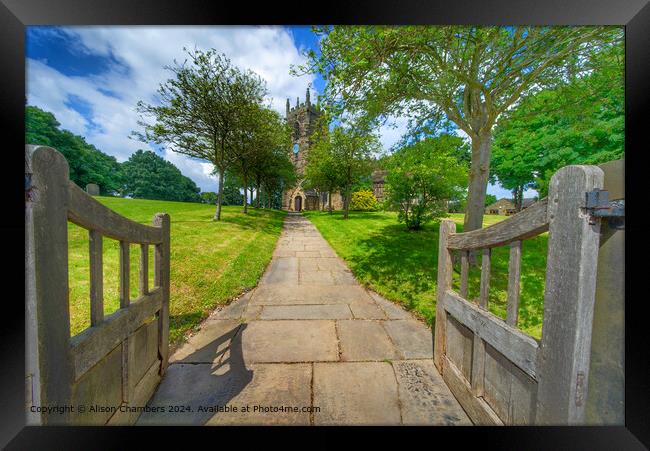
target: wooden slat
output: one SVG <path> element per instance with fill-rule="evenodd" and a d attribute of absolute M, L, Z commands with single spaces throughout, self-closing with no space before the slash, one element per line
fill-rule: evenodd
<path fill-rule="evenodd" d="M 96 230 L 105 236 L 120 241 L 127 241 L 135 243 L 143 243 L 154 244 L 162 241 L 162 233 L 160 228 L 144 225 L 131 220 L 111 210 L 86 193 L 73 182 L 69 180 L 68 185 L 69 198 L 68 219 L 73 223 L 90 230 Z"/>
<path fill-rule="evenodd" d="M 480 289 L 479 306 L 484 309 L 487 310 L 489 294 L 490 272 L 491 270 L 491 249 L 487 248 L 483 250 L 482 263 L 480 285 Z"/>
<path fill-rule="evenodd" d="M 491 313 L 483 310 L 477 306 L 461 298 L 452 291 L 447 291 L 444 296 L 444 308 L 458 321 L 470 329 L 532 378 L 537 379 L 537 362 L 538 344 L 536 340 L 513 327 L 508 325 L 502 320 Z"/>
<path fill-rule="evenodd" d="M 548 229 L 547 208 L 547 199 L 545 198 L 540 200 L 521 212 L 512 216 L 505 220 L 485 228 L 475 230 L 470 232 L 455 234 L 451 235 L 448 240 L 448 248 L 465 250 L 499 246 L 504 245 L 516 240 L 522 240 L 540 234 Z"/>
<path fill-rule="evenodd" d="M 85 372 L 101 360 L 111 351 L 142 325 L 145 321 L 159 311 L 162 303 L 162 294 L 160 289 L 156 289 L 132 302 L 128 308 L 120 309 L 106 318 L 104 322 L 97 327 L 89 328 L 70 339 L 74 365 L 75 380 L 80 378 Z"/>
<path fill-rule="evenodd" d="M 461 251 L 461 267 L 460 290 L 460 296 L 466 299 L 468 298 L 468 284 L 469 262 L 469 252 L 465 251 Z"/>
<path fill-rule="evenodd" d="M 484 392 L 485 357 L 485 342 L 478 333 L 474 332 L 472 355 L 472 365 L 471 388 L 475 396 L 483 396 Z"/>
<path fill-rule="evenodd" d="M 97 326 L 103 322 L 104 318 L 103 291 L 103 239 L 101 233 L 95 230 L 89 230 L 89 237 L 90 276 L 90 303 L 91 327 Z"/>
<path fill-rule="evenodd" d="M 148 286 L 149 275 L 148 272 L 148 244 L 140 244 L 140 261 L 139 284 L 139 289 L 140 295 L 146 295 L 149 289 Z"/>
<path fill-rule="evenodd" d="M 128 307 L 130 300 L 130 243 L 125 241 L 121 241 L 120 244 L 120 294 L 120 307 L 123 308 Z"/>
<path fill-rule="evenodd" d="M 451 288 L 453 267 L 452 255 L 447 246 L 448 237 L 457 230 L 454 222 L 450 220 L 441 220 L 439 228 L 438 275 L 437 281 L 436 310 L 436 316 L 434 338 L 434 363 L 440 371 L 442 367 L 442 359 L 445 355 L 446 325 L 446 315 L 444 309 L 444 295 L 445 291 Z"/>
<path fill-rule="evenodd" d="M 459 402 L 472 421 L 476 425 L 503 425 L 502 421 L 491 408 L 482 398 L 474 396 L 468 383 L 459 371 L 450 360 L 444 356 L 441 371 L 443 378 L 453 395 Z"/>
<path fill-rule="evenodd" d="M 522 241 L 515 241 L 510 244 L 509 266 L 508 279 L 507 300 L 506 323 L 516 328 L 518 319 L 518 311 L 520 292 L 521 253 Z"/>
<path fill-rule="evenodd" d="M 158 319 L 159 330 L 158 331 L 158 345 L 159 355 L 161 359 L 160 374 L 164 374 L 168 365 L 169 349 L 169 312 L 170 290 L 170 218 L 168 214 L 159 213 L 155 215 L 153 222 L 155 226 L 160 227 L 163 240 L 161 244 L 156 246 L 155 255 L 155 285 L 160 287 L 162 294 L 162 301 Z"/>
<path fill-rule="evenodd" d="M 584 424 L 589 370 L 593 313 L 595 300 L 600 221 L 590 224 L 590 218 L 581 211 L 585 201 L 585 193 L 603 187 L 603 171 L 596 166 L 566 166 L 554 174 L 549 185 L 549 217 L 550 221 L 544 303 L 544 320 L 540 350 L 540 373 L 536 422 L 540 424 Z"/>

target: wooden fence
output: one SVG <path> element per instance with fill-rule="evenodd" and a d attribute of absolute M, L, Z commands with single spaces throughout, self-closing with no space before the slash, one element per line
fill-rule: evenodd
<path fill-rule="evenodd" d="M 566 166 L 552 176 L 548 196 L 522 212 L 490 227 L 465 233 L 455 233 L 455 223 L 448 220 L 442 221 L 440 228 L 437 305 L 433 361 L 456 397 L 476 424 L 584 424 L 590 357 L 599 243 L 600 220 L 593 217 L 585 207 L 586 193 L 603 187 L 603 171 L 595 166 Z M 549 230 L 544 305 L 544 315 L 541 342 L 517 329 L 522 241 Z M 488 311 L 491 248 L 504 245 L 510 246 L 506 317 L 505 321 Z M 480 294 L 477 302 L 467 301 L 467 284 L 470 252 L 482 252 Z M 461 272 L 459 293 L 452 290 L 452 252 L 461 252 Z"/>
<path fill-rule="evenodd" d="M 26 397 L 28 424 L 132 424 L 141 413 L 133 406 L 145 406 L 168 365 L 170 221 L 168 214 L 155 214 L 152 226 L 142 225 L 119 215 L 98 202 L 69 180 L 68 164 L 62 154 L 51 148 L 42 146 L 26 146 L 25 162 L 26 184 L 26 325 L 27 345 L 26 368 Z M 71 338 L 68 292 L 68 221 L 89 230 L 90 286 L 90 327 Z M 102 266 L 103 236 L 120 241 L 120 309 L 108 316 L 104 316 Z M 130 300 L 129 251 L 131 242 L 140 245 L 139 298 Z M 150 246 L 154 248 L 154 287 L 148 287 L 148 254 Z"/>

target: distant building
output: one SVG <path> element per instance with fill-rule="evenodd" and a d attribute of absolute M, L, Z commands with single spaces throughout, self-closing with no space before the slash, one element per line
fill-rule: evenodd
<path fill-rule="evenodd" d="M 385 177 L 389 171 L 383 170 L 374 170 L 371 176 L 373 187 L 373 191 L 374 195 L 378 202 L 382 202 L 384 199 L 384 191 Z"/>
<path fill-rule="evenodd" d="M 485 214 L 506 215 L 511 215 L 516 213 L 516 210 L 514 202 L 512 199 L 503 198 L 485 208 Z M 536 198 L 524 198 L 522 201 L 522 210 L 527 208 L 535 202 L 536 202 Z"/>
<path fill-rule="evenodd" d="M 332 208 L 336 210 L 342 209 L 342 197 L 339 192 L 331 193 L 322 193 L 321 199 L 314 189 L 303 189 L 303 177 L 309 151 L 312 143 L 311 138 L 318 120 L 322 113 L 318 106 L 311 103 L 309 89 L 308 87 L 305 102 L 301 104 L 296 98 L 296 106 L 291 108 L 288 98 L 286 105 L 286 120 L 292 131 L 292 141 L 293 145 L 290 151 L 290 158 L 298 175 L 298 180 L 296 186 L 283 192 L 282 197 L 282 208 L 289 211 L 317 210 L 322 203 L 328 204 L 329 200 L 327 196 L 332 195 Z"/>

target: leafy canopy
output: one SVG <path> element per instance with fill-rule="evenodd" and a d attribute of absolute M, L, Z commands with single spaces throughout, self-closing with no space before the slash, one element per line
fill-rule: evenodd
<path fill-rule="evenodd" d="M 123 177 L 120 165 L 115 158 L 102 152 L 92 145 L 87 143 L 83 137 L 74 134 L 67 130 L 63 130 L 53 114 L 34 106 L 26 106 L 26 140 L 27 144 L 44 145 L 54 148 L 63 154 L 69 164 L 70 179 L 84 190 L 87 184 L 92 183 L 99 185 L 101 195 L 113 195 L 121 193 Z"/>
<path fill-rule="evenodd" d="M 127 161 L 122 164 L 125 181 L 125 194 L 131 197 L 158 200 L 201 202 L 200 190 L 191 179 L 183 175 L 173 164 L 152 152 L 140 149 L 133 153 Z"/>
<path fill-rule="evenodd" d="M 435 138 L 430 138 L 400 149 L 391 156 L 387 163 L 388 174 L 385 179 L 386 206 L 390 209 L 398 210 L 398 220 L 405 223 L 407 228 L 413 230 L 421 229 L 423 225 L 432 220 L 446 215 L 446 200 L 459 195 L 466 185 L 467 177 L 467 167 L 455 157 L 456 148 L 463 145 L 462 139 L 456 136 L 445 135 Z"/>

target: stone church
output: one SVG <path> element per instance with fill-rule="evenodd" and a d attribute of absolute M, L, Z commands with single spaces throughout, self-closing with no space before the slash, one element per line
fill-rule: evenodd
<path fill-rule="evenodd" d="M 320 198 L 316 190 L 303 188 L 304 177 L 304 169 L 307 163 L 307 157 L 312 143 L 311 138 L 315 130 L 316 124 L 322 113 L 318 105 L 313 105 L 310 100 L 310 91 L 308 87 L 306 94 L 305 102 L 301 103 L 297 98 L 295 107 L 290 107 L 289 98 L 286 104 L 286 120 L 292 130 L 292 141 L 293 145 L 290 151 L 290 157 L 298 175 L 298 180 L 295 187 L 285 190 L 282 195 L 282 208 L 289 211 L 317 210 L 324 203 L 326 209 L 329 203 L 328 193 L 322 193 Z M 342 209 L 342 197 L 339 192 L 331 193 L 332 199 L 332 208 L 337 210 Z"/>

